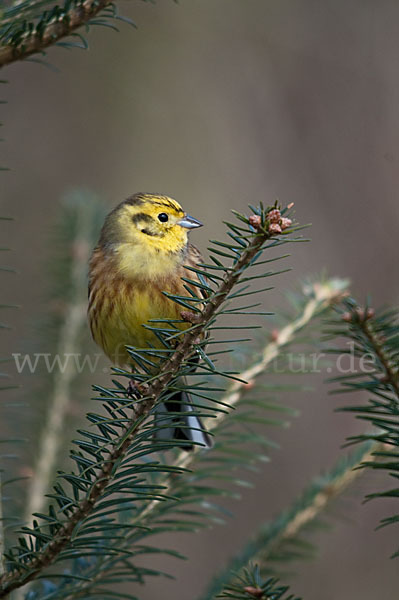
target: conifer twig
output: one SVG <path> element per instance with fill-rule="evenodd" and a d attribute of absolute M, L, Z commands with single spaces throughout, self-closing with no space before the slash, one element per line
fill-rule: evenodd
<path fill-rule="evenodd" d="M 399 346 L 398 309 L 373 309 L 368 304 L 361 306 L 354 298 L 347 298 L 337 309 L 337 318 L 329 322 L 330 327 L 326 332 L 329 338 L 347 337 L 353 345 L 351 349 L 353 356 L 359 359 L 355 372 L 347 372 L 330 380 L 341 385 L 334 393 L 367 392 L 359 404 L 341 406 L 340 411 L 353 413 L 360 419 L 373 426 L 373 430 L 363 434 L 350 436 L 347 441 L 352 444 L 367 440 L 381 442 L 381 447 L 377 454 L 379 460 L 364 461 L 362 467 L 386 471 L 390 478 L 397 480 L 399 471 L 398 455 L 399 439 L 398 409 L 399 405 L 399 370 L 398 366 Z M 391 497 L 398 498 L 398 489 L 394 488 L 366 494 L 366 500 Z M 399 522 L 396 514 L 381 520 L 380 527 Z M 343 352 L 339 347 L 329 350 L 335 353 Z M 373 361 L 366 368 L 365 359 Z M 349 326 L 342 329 L 342 322 Z M 399 557 L 397 550 L 392 557 Z"/>
<path fill-rule="evenodd" d="M 224 405 L 237 405 L 242 397 L 250 387 L 245 383 L 245 379 L 250 375 L 252 380 L 265 372 L 284 347 L 295 341 L 296 335 L 318 315 L 338 300 L 344 291 L 347 282 L 333 279 L 328 281 L 314 283 L 304 289 L 304 304 L 299 313 L 294 319 L 281 329 L 280 333 L 267 342 L 259 357 L 250 367 L 239 374 L 238 378 L 243 381 L 234 383 L 221 399 Z M 179 451 L 172 464 L 174 471 L 163 475 L 156 483 L 162 487 L 164 496 L 172 497 L 176 495 L 175 487 L 179 485 L 181 477 L 176 477 L 176 472 L 190 469 L 192 465 L 201 454 L 201 449 L 196 447 L 191 452 Z M 156 520 L 157 510 L 163 510 L 163 500 L 153 499 L 129 521 L 129 525 L 144 527 Z M 206 430 L 211 431 L 215 430 L 228 415 L 229 413 L 221 412 L 215 417 L 206 419 Z M 91 588 L 96 575 L 91 573 L 91 578 L 86 587 L 83 583 L 79 593 L 83 593 Z M 108 567 L 104 562 L 97 577 L 103 577 Z M 129 536 L 121 543 L 125 549 L 130 548 Z M 65 600 L 76 596 L 66 596 Z"/>
<path fill-rule="evenodd" d="M 39 443 L 38 454 L 27 491 L 27 502 L 23 521 L 27 526 L 31 527 L 33 523 L 33 515 L 42 512 L 45 507 L 46 495 L 50 489 L 60 448 L 64 440 L 63 433 L 66 415 L 72 399 L 71 392 L 71 386 L 76 373 L 71 360 L 66 360 L 65 368 L 57 370 L 51 390 L 49 404 Z M 93 216 L 88 199 L 84 198 L 78 202 L 73 202 L 73 214 L 75 218 L 74 234 L 71 239 L 66 243 L 65 254 L 72 259 L 68 271 L 68 280 L 67 285 L 70 293 L 67 301 L 63 302 L 63 324 L 60 328 L 56 350 L 56 357 L 63 357 L 67 358 L 76 354 L 79 349 L 78 338 L 83 326 L 86 322 L 87 306 L 86 298 L 87 264 L 90 253 L 90 232 L 93 222 Z M 15 591 L 15 600 L 22 600 L 27 594 L 30 584 Z M 67 220 L 64 213 L 63 222 Z"/>
<path fill-rule="evenodd" d="M 267 220 L 267 214 L 262 217 L 255 216 L 257 220 L 249 221 L 252 228 L 248 233 L 248 243 L 232 266 L 227 269 L 216 291 L 208 299 L 199 315 L 198 323 L 183 333 L 180 341 L 167 360 L 162 363 L 157 373 L 148 384 L 140 384 L 140 396 L 135 403 L 132 418 L 111 445 L 107 459 L 99 467 L 84 498 L 75 504 L 67 518 L 54 534 L 51 540 L 38 551 L 33 558 L 27 559 L 22 567 L 17 568 L 0 578 L 0 599 L 8 596 L 10 592 L 35 579 L 47 567 L 53 564 L 64 548 L 68 546 L 79 523 L 93 513 L 108 486 L 114 479 L 121 461 L 127 456 L 130 447 L 137 434 L 142 431 L 144 421 L 169 384 L 178 375 L 182 364 L 190 359 L 197 341 L 210 324 L 236 284 L 240 281 L 242 275 L 256 258 L 266 242 L 272 238 L 274 232 L 269 230 L 270 221 Z"/>
<path fill-rule="evenodd" d="M 399 400 L 399 380 L 398 365 L 394 366 L 384 351 L 383 344 L 380 338 L 373 329 L 372 324 L 366 319 L 361 319 L 358 324 L 374 350 L 376 356 L 379 360 L 385 373 L 385 383 L 390 384 L 398 400 Z"/>
<path fill-rule="evenodd" d="M 213 581 L 206 592 L 201 596 L 201 600 L 213 600 L 221 591 L 232 580 L 250 563 L 255 562 L 264 567 L 284 542 L 295 538 L 308 524 L 312 522 L 339 496 L 357 479 L 362 472 L 361 467 L 365 461 L 375 461 L 378 449 L 381 445 L 377 443 L 365 443 L 358 451 L 339 461 L 332 471 L 316 479 L 304 493 L 301 498 L 294 503 L 292 507 L 282 513 L 273 521 L 262 526 L 254 538 L 248 542 L 238 555 L 229 560 L 228 564 Z"/>
<path fill-rule="evenodd" d="M 247 369 L 238 375 L 242 382 L 235 382 L 221 399 L 223 403 L 237 405 L 242 397 L 250 387 L 244 382 L 249 373 L 254 378 L 264 373 L 283 348 L 295 341 L 296 335 L 317 316 L 338 300 L 344 291 L 346 285 L 345 281 L 332 279 L 328 281 L 314 283 L 304 289 L 304 304 L 298 315 L 281 330 L 279 335 L 274 335 L 271 341 L 268 341 L 258 359 Z M 190 469 L 192 465 L 201 454 L 201 449 L 196 447 L 189 452 L 179 450 L 171 466 L 175 468 L 172 473 L 163 474 L 157 481 L 157 485 L 162 487 L 163 495 L 169 497 L 175 497 L 175 485 L 179 486 L 181 477 L 176 477 L 176 472 L 183 471 Z M 138 526 L 143 527 L 154 522 L 157 517 L 157 509 L 163 509 L 163 500 L 154 499 L 147 503 L 145 507 L 129 520 L 129 526 Z M 90 581 L 79 588 L 78 596 L 75 591 L 71 595 L 66 596 L 64 600 L 68 600 L 88 593 L 96 579 L 102 578 L 109 568 L 111 573 L 113 567 L 107 567 L 106 559 L 101 565 L 101 569 L 96 573 L 90 573 Z M 215 417 L 206 419 L 206 430 L 211 431 L 215 430 L 228 415 L 229 413 L 221 412 Z M 124 549 L 131 549 L 131 542 L 128 535 L 121 544 Z"/>
<path fill-rule="evenodd" d="M 49 489 L 60 446 L 63 440 L 62 434 L 65 422 L 65 417 L 71 400 L 70 389 L 75 373 L 73 365 L 69 359 L 64 368 L 57 371 L 45 424 L 40 442 L 38 457 L 27 495 L 28 500 L 24 520 L 27 524 L 31 524 L 33 514 L 41 512 L 44 506 L 45 496 Z M 70 249 L 72 257 L 69 286 L 72 291 L 70 299 L 64 311 L 64 322 L 60 332 L 58 345 L 56 351 L 58 356 L 65 357 L 75 355 L 78 349 L 77 339 L 83 325 L 86 321 L 87 304 L 86 299 L 86 272 L 90 249 L 87 239 L 90 222 L 90 216 L 82 203 L 78 208 L 78 212 L 76 220 L 78 229 L 74 238 L 71 242 Z"/>
<path fill-rule="evenodd" d="M 39 30 L 36 27 L 31 34 L 28 29 L 26 34 L 19 40 L 17 44 L 11 44 L 0 46 L 0 67 L 4 66 L 17 60 L 23 59 L 33 54 L 41 52 L 49 46 L 54 44 L 61 39 L 68 36 L 95 16 L 107 6 L 111 4 L 111 0 L 84 0 L 82 3 L 62 13 L 44 27 Z"/>
<path fill-rule="evenodd" d="M 306 326 L 314 317 L 325 309 L 338 301 L 342 297 L 345 283 L 341 280 L 333 280 L 335 279 L 324 282 L 313 283 L 309 299 L 300 315 L 277 332 L 271 341 L 265 346 L 260 359 L 239 375 L 239 378 L 246 382 L 238 381 L 234 382 L 229 390 L 222 400 L 232 408 L 237 404 L 248 385 L 252 386 L 256 378 L 259 377 L 278 356 L 283 348 L 294 340 L 296 334 Z M 223 418 L 223 413 L 219 413 L 213 420 L 214 423 Z"/>
<path fill-rule="evenodd" d="M 242 396 L 260 375 L 264 373 L 270 365 L 280 354 L 283 348 L 294 341 L 296 334 L 310 323 L 312 319 L 341 298 L 345 287 L 345 281 L 332 279 L 325 282 L 315 282 L 310 289 L 306 292 L 309 298 L 300 314 L 277 333 L 265 346 L 259 359 L 237 376 L 240 381 L 235 381 L 221 399 L 222 405 L 228 405 L 232 409 L 238 404 Z M 181 450 L 175 460 L 174 465 L 179 468 L 186 469 L 192 464 L 201 450 L 197 446 L 189 453 Z M 220 412 L 206 421 L 206 429 L 211 432 L 217 428 L 226 416 L 226 412 Z M 145 509 L 136 518 L 141 522 L 149 516 L 159 502 L 155 499 L 149 503 Z M 175 481 L 175 476 L 166 475 L 163 482 L 165 493 L 169 493 Z"/>

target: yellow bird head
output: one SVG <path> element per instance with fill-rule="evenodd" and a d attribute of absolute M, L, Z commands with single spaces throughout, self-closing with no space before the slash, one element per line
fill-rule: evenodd
<path fill-rule="evenodd" d="M 187 233 L 190 229 L 200 227 L 202 223 L 184 212 L 179 203 L 169 197 L 155 194 L 149 194 L 137 193 L 117 206 L 107 217 L 101 235 L 100 244 L 104 249 L 113 248 L 122 244 L 130 244 L 139 245 L 162 252 L 172 253 L 181 251 L 187 245 Z"/>

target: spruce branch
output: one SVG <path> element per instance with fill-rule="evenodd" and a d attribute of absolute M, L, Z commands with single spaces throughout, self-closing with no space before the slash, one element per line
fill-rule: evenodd
<path fill-rule="evenodd" d="M 347 298 L 336 308 L 337 318 L 327 321 L 326 333 L 329 339 L 344 336 L 348 339 L 352 347 L 350 351 L 342 348 L 329 348 L 331 353 L 352 353 L 357 360 L 354 372 L 332 378 L 331 382 L 340 384 L 340 388 L 334 390 L 335 393 L 352 392 L 362 392 L 367 394 L 367 400 L 355 405 L 343 406 L 338 410 L 353 413 L 360 419 L 374 426 L 372 432 L 348 438 L 349 443 L 356 443 L 368 440 L 381 442 L 381 448 L 374 453 L 377 460 L 365 460 L 360 466 L 386 472 L 396 480 L 399 474 L 399 424 L 398 420 L 399 410 L 399 336 L 398 313 L 396 309 L 375 310 L 367 306 L 363 307 L 352 298 Z M 366 499 L 398 497 L 398 487 L 366 495 Z M 399 523 L 399 514 L 381 520 L 381 526 Z M 399 557 L 399 550 L 392 556 Z"/>
<path fill-rule="evenodd" d="M 269 367 L 285 348 L 294 341 L 298 333 L 304 329 L 314 319 L 340 300 L 346 289 L 347 282 L 336 278 L 325 281 L 317 281 L 303 288 L 305 301 L 300 313 L 291 321 L 274 334 L 271 340 L 269 340 L 250 366 L 239 373 L 237 380 L 232 383 L 227 391 L 221 398 L 221 404 L 230 407 L 229 412 L 220 412 L 205 421 L 207 430 L 211 432 L 216 430 L 234 407 L 238 405 L 243 395 L 252 389 L 257 379 L 266 372 Z M 201 450 L 198 446 L 191 452 L 180 451 L 174 461 L 175 466 L 182 469 L 189 469 L 196 460 Z M 142 523 L 146 521 L 159 503 L 159 500 L 152 500 L 136 518 Z M 171 493 L 176 482 L 176 476 L 166 474 L 163 479 L 162 483 L 168 493 Z"/>
<path fill-rule="evenodd" d="M 384 348 L 384 339 L 375 330 L 373 326 L 373 312 L 366 313 L 364 316 L 358 312 L 356 312 L 355 319 L 358 323 L 359 328 L 363 333 L 365 337 L 369 342 L 370 346 L 374 349 L 375 355 L 383 369 L 385 373 L 384 383 L 389 384 L 396 395 L 399 403 L 399 366 L 397 363 L 393 363 L 388 354 Z"/>
<path fill-rule="evenodd" d="M 133 551 L 143 543 L 143 538 L 179 527 L 182 531 L 192 531 L 214 520 L 213 510 L 208 514 L 210 506 L 207 500 L 202 507 L 197 486 L 201 486 L 203 496 L 225 492 L 219 482 L 228 479 L 236 486 L 243 485 L 242 475 L 237 478 L 231 472 L 236 468 L 256 469 L 254 463 L 264 457 L 258 453 L 264 439 L 264 434 L 249 433 L 250 422 L 256 421 L 263 411 L 285 411 L 284 406 L 269 405 L 266 396 L 267 386 L 261 385 L 258 390 L 259 398 L 253 406 L 250 399 L 256 391 L 256 383 L 249 386 L 245 383 L 245 373 L 254 374 L 254 366 L 262 363 L 264 370 L 256 373 L 256 378 L 269 370 L 272 361 L 297 340 L 300 332 L 316 318 L 325 314 L 344 292 L 346 281 L 334 280 L 314 282 L 303 287 L 302 293 L 295 298 L 295 313 L 280 330 L 280 337 L 274 330 L 271 339 L 266 332 L 267 343 L 256 355 L 248 368 L 237 375 L 240 382 L 235 381 L 220 399 L 221 406 L 229 407 L 231 398 L 236 409 L 248 399 L 250 408 L 249 423 L 245 425 L 245 413 L 240 412 L 239 421 L 245 428 L 244 435 L 234 428 L 228 432 L 226 427 L 234 416 L 234 410 L 218 411 L 214 417 L 204 419 L 207 430 L 216 434 L 216 443 L 213 449 L 205 451 L 195 447 L 190 453 L 177 450 L 172 464 L 175 468 L 172 472 L 160 473 L 156 480 L 157 484 L 162 486 L 164 498 L 153 499 L 126 519 L 131 528 L 121 543 L 121 549 Z M 101 580 L 112 580 L 112 572 L 118 572 L 121 565 L 111 556 L 99 559 L 98 564 L 81 573 L 91 580 L 87 583 L 71 584 L 61 600 L 69 600 L 83 596 L 101 585 Z M 190 522 L 180 521 L 185 504 L 195 504 L 189 509 Z M 215 476 L 217 482 L 214 488 L 206 487 Z M 137 535 L 136 526 L 149 530 Z M 252 442 L 254 446 L 244 454 L 246 446 Z M 266 417 L 264 424 L 273 424 Z M 245 465 L 239 458 L 245 455 Z M 45 600 L 53 600 L 55 596 L 51 595 Z M 222 444 L 218 439 L 222 433 Z M 231 449 L 235 458 L 231 458 Z M 226 471 L 232 474 L 226 477 Z M 219 516 L 215 521 L 220 522 Z"/>
<path fill-rule="evenodd" d="M 223 402 L 232 407 L 239 402 L 242 394 L 248 387 L 253 385 L 255 381 L 281 353 L 282 349 L 293 341 L 298 332 L 305 328 L 307 324 L 329 307 L 336 303 L 341 299 L 346 287 L 346 282 L 338 279 L 332 279 L 325 282 L 315 282 L 310 288 L 305 291 L 309 298 L 302 311 L 296 318 L 274 334 L 272 341 L 269 342 L 262 351 L 260 359 L 248 368 L 243 371 L 239 376 L 239 380 L 244 380 L 234 382 L 231 387 L 223 398 Z M 214 420 L 222 419 L 224 415 L 220 414 Z"/>
<path fill-rule="evenodd" d="M 62 510 L 67 517 L 62 523 L 55 522 L 53 534 L 49 537 L 40 532 L 40 528 L 28 532 L 40 542 L 38 548 L 25 553 L 22 565 L 12 554 L 12 570 L 0 579 L 1 588 L 0 597 L 5 597 L 12 591 L 33 580 L 48 566 L 56 562 L 59 557 L 65 555 L 78 526 L 93 514 L 108 488 L 108 495 L 115 489 L 123 489 L 123 483 L 112 487 L 120 467 L 129 456 L 129 452 L 135 440 L 148 434 L 145 428 L 145 423 L 155 405 L 175 379 L 181 374 L 184 364 L 189 364 L 201 336 L 210 326 L 235 285 L 240 281 L 249 281 L 252 277 L 242 277 L 248 267 L 252 266 L 264 248 L 277 245 L 281 242 L 277 239 L 270 241 L 276 233 L 268 228 L 273 224 L 267 217 L 271 210 L 261 208 L 256 211 L 256 220 L 239 215 L 240 220 L 246 224 L 245 235 L 236 235 L 235 239 L 240 241 L 240 250 L 235 252 L 231 266 L 225 267 L 217 260 L 215 269 L 223 272 L 223 277 L 212 275 L 219 283 L 216 290 L 208 296 L 201 311 L 197 310 L 200 317 L 197 323 L 180 335 L 180 340 L 161 364 L 155 375 L 148 376 L 138 388 L 139 392 L 136 399 L 127 403 L 134 406 L 132 418 L 127 418 L 124 411 L 118 410 L 124 417 L 109 421 L 117 427 L 121 427 L 122 431 L 112 440 L 110 433 L 114 434 L 113 428 L 101 417 L 95 415 L 95 421 L 105 437 L 108 458 L 100 460 L 100 450 L 97 446 L 97 462 L 89 464 L 79 476 L 63 474 L 64 479 L 74 486 L 75 500 L 65 498 L 65 493 L 58 497 Z M 79 490 L 84 491 L 84 498 L 79 500 Z M 79 465 L 83 462 L 83 457 L 76 456 Z M 287 233 L 292 233 L 286 220 Z M 178 296 L 175 301 L 183 302 Z"/>
<path fill-rule="evenodd" d="M 263 580 L 259 566 L 251 564 L 238 576 L 234 582 L 225 587 L 217 598 L 228 598 L 236 600 L 301 600 L 300 598 L 292 595 L 286 595 L 289 591 L 289 587 L 281 585 L 278 579 L 271 577 Z"/>
<path fill-rule="evenodd" d="M 1 15 L 0 24 L 5 30 L 4 34 L 0 36 L 0 67 L 18 60 L 24 59 L 36 53 L 43 53 L 46 48 L 55 44 L 64 38 L 69 36 L 79 28 L 88 23 L 106 8 L 113 5 L 112 0 L 73 0 L 67 1 L 61 6 L 48 2 L 48 11 L 43 10 L 47 7 L 41 7 L 39 3 L 33 3 L 33 7 L 26 11 L 30 21 L 23 20 L 20 27 L 15 32 L 12 26 L 19 17 L 17 4 L 13 7 L 9 17 L 7 10 Z M 37 5 L 37 13 L 31 14 Z M 21 17 L 25 18 L 23 7 Z M 42 15 L 40 11 L 44 11 Z"/>
<path fill-rule="evenodd" d="M 261 526 L 253 539 L 249 541 L 239 553 L 229 561 L 228 565 L 215 578 L 205 593 L 200 596 L 201 600 L 214 600 L 226 586 L 228 587 L 249 564 L 256 563 L 260 565 L 262 571 L 274 571 L 269 565 L 276 562 L 277 556 L 281 563 L 284 559 L 284 545 L 294 540 L 303 530 L 317 519 L 330 506 L 331 502 L 343 493 L 359 476 L 361 472 L 359 468 L 364 461 L 375 460 L 375 451 L 379 448 L 377 443 L 364 443 L 359 450 L 340 460 L 331 471 L 315 479 L 291 507 L 281 513 L 276 519 Z M 288 550 L 288 558 L 291 558 L 291 554 Z"/>
<path fill-rule="evenodd" d="M 63 305 L 63 320 L 56 348 L 56 356 L 62 357 L 76 355 L 79 349 L 78 339 L 86 322 L 87 305 L 86 296 L 86 279 L 87 265 L 90 253 L 90 230 L 92 226 L 93 218 L 92 212 L 100 209 L 95 202 L 92 207 L 84 195 L 73 202 L 67 203 L 63 212 L 62 218 L 64 222 L 72 217 L 76 224 L 76 228 L 66 250 L 67 254 L 72 258 L 67 279 L 70 292 Z M 41 512 L 45 507 L 45 494 L 48 492 L 58 458 L 59 450 L 63 442 L 63 430 L 65 426 L 65 418 L 71 402 L 71 386 L 76 375 L 73 365 L 69 360 L 64 369 L 59 369 L 54 378 L 53 387 L 50 392 L 51 397 L 39 445 L 38 455 L 34 472 L 28 487 L 26 508 L 24 522 L 31 526 L 34 513 Z M 71 212 L 72 216 L 65 213 Z"/>

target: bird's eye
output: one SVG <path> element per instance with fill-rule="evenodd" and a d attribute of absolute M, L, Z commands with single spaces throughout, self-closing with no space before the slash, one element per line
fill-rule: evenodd
<path fill-rule="evenodd" d="M 160 213 L 158 216 L 159 221 L 163 222 L 167 222 L 169 218 L 167 214 L 165 213 Z"/>

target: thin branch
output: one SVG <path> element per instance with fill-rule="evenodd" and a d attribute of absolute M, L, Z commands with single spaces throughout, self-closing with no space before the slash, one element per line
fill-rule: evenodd
<path fill-rule="evenodd" d="M 264 243 L 273 236 L 265 229 L 258 227 L 258 233 L 253 234 L 246 248 L 242 253 L 240 257 L 228 271 L 215 294 L 208 301 L 200 314 L 201 320 L 197 325 L 186 332 L 172 354 L 161 366 L 157 375 L 150 384 L 142 385 L 141 390 L 142 394 L 141 401 L 135 405 L 134 415 L 129 425 L 120 436 L 110 452 L 107 460 L 98 473 L 86 498 L 79 503 L 63 526 L 57 531 L 52 539 L 35 558 L 24 563 L 24 568 L 30 570 L 28 574 L 16 570 L 3 576 L 0 580 L 1 587 L 0 598 L 4 598 L 12 591 L 34 579 L 42 572 L 44 568 L 54 563 L 61 552 L 69 544 L 76 526 L 81 520 L 89 516 L 93 511 L 97 503 L 101 499 L 106 488 L 113 479 L 119 464 L 127 454 L 135 435 L 140 431 L 144 420 L 149 414 L 156 402 L 173 378 L 177 376 L 182 363 L 191 357 L 197 339 L 205 330 L 220 308 L 233 288 L 240 279 L 243 273 L 262 247 Z"/>
<path fill-rule="evenodd" d="M 51 400 L 39 448 L 38 457 L 34 474 L 31 480 L 27 495 L 28 499 L 24 522 L 31 526 L 32 514 L 42 511 L 56 463 L 59 449 L 63 441 L 63 432 L 66 414 L 71 400 L 70 391 L 71 385 L 76 374 L 73 364 L 68 360 L 65 369 L 58 370 L 55 377 Z M 90 225 L 90 216 L 81 204 L 76 220 L 78 229 L 74 239 L 71 243 L 72 262 L 69 285 L 72 291 L 72 296 L 64 314 L 64 323 L 60 331 L 59 340 L 56 352 L 58 356 L 73 356 L 78 350 L 77 341 L 83 325 L 86 321 L 87 305 L 85 297 L 87 264 L 90 252 L 90 248 L 87 242 L 88 232 Z"/>
<path fill-rule="evenodd" d="M 253 380 L 264 373 L 275 358 L 280 354 L 282 349 L 295 340 L 297 334 L 317 316 L 339 299 L 344 290 L 345 283 L 340 280 L 332 280 L 322 283 L 314 283 L 311 288 L 306 290 L 307 301 L 298 316 L 285 326 L 273 340 L 267 343 L 262 352 L 260 360 L 237 376 L 245 381 L 250 376 Z M 163 509 L 163 501 L 155 499 L 147 504 L 145 508 L 129 521 L 129 526 L 138 525 L 142 527 L 148 523 L 153 522 L 158 508 Z M 178 452 L 172 466 L 182 470 L 189 469 L 198 457 L 201 452 L 200 448 L 195 447 L 191 452 L 183 451 Z M 237 405 L 242 397 L 249 388 L 246 383 L 235 382 L 222 398 L 222 402 L 226 404 Z M 162 486 L 163 494 L 167 496 L 174 496 L 174 486 L 179 485 L 180 478 L 174 473 L 165 475 L 158 481 L 158 485 Z M 78 594 L 75 592 L 64 598 L 68 600 L 80 597 L 85 594 L 93 586 L 93 580 L 104 576 L 104 564 L 96 577 L 95 573 L 87 586 L 83 585 Z M 211 431 L 216 429 L 227 415 L 224 411 L 206 420 L 206 430 Z"/>
<path fill-rule="evenodd" d="M 222 400 L 227 404 L 232 407 L 236 405 L 245 391 L 248 385 L 252 385 L 257 377 L 263 374 L 268 367 L 279 355 L 282 349 L 294 340 L 296 334 L 301 330 L 318 314 L 337 301 L 342 297 L 343 289 L 342 281 L 333 280 L 323 283 L 315 283 L 312 287 L 312 297 L 306 304 L 302 313 L 294 320 L 281 329 L 275 336 L 273 340 L 266 345 L 259 360 L 254 364 L 240 374 L 238 377 L 247 383 L 243 383 L 238 381 L 233 384 L 228 392 Z M 223 419 L 223 413 L 219 413 L 214 420 L 216 426 L 218 419 Z"/>
<path fill-rule="evenodd" d="M 398 399 L 399 399 L 399 378 L 398 367 L 393 367 L 384 350 L 383 342 L 378 335 L 373 329 L 372 325 L 372 321 L 367 320 L 367 318 L 363 318 L 358 321 L 360 328 L 373 348 L 377 357 L 378 357 L 385 372 L 385 378 L 384 383 L 391 385 Z"/>
<path fill-rule="evenodd" d="M 284 347 L 293 342 L 297 333 L 309 324 L 315 317 L 340 299 L 344 290 L 344 283 L 340 280 L 333 279 L 326 282 L 315 282 L 309 294 L 310 298 L 306 303 L 302 311 L 296 318 L 281 329 L 265 346 L 261 354 L 261 358 L 238 375 L 238 379 L 243 380 L 234 382 L 221 400 L 224 405 L 228 405 L 232 409 L 237 405 L 245 393 L 252 385 L 256 379 L 264 373 L 270 365 L 280 354 Z M 180 451 L 173 464 L 178 468 L 187 469 L 195 460 L 201 449 L 196 447 L 189 454 L 185 451 Z M 227 416 L 225 412 L 219 412 L 213 417 L 208 419 L 205 428 L 209 431 L 215 430 Z M 153 510 L 161 503 L 155 499 L 150 502 L 134 521 L 141 523 L 150 516 Z M 164 493 L 168 494 L 176 481 L 176 476 L 166 475 L 162 483 L 164 487 Z"/>
<path fill-rule="evenodd" d="M 334 480 L 326 483 L 322 489 L 317 493 L 309 504 L 292 516 L 292 518 L 280 533 L 273 541 L 275 545 L 286 539 L 292 538 L 298 534 L 300 530 L 316 518 L 327 506 L 331 501 L 343 493 L 362 473 L 360 468 L 364 461 L 375 461 L 375 456 L 374 454 L 381 445 L 376 443 L 373 447 L 362 452 L 361 456 L 356 458 L 356 462 L 349 464 L 345 471 Z M 270 555 L 273 545 L 268 546 L 266 557 L 263 557 L 263 562 L 267 562 L 267 555 Z"/>
<path fill-rule="evenodd" d="M 0 47 L 0 67 L 25 58 L 33 54 L 41 52 L 46 48 L 54 44 L 61 39 L 68 36 L 95 16 L 108 5 L 112 4 L 112 0 L 86 0 L 80 5 L 72 8 L 56 18 L 39 31 L 37 29 L 32 33 L 27 32 L 16 45 L 11 44 Z"/>
<path fill-rule="evenodd" d="M 360 468 L 365 461 L 375 461 L 378 449 L 382 445 L 367 443 L 357 452 L 345 459 L 343 468 L 341 460 L 331 473 L 317 479 L 303 495 L 291 508 L 283 512 L 273 521 L 262 526 L 254 539 L 250 540 L 241 552 L 231 560 L 219 575 L 215 578 L 206 592 L 201 596 L 201 600 L 213 600 L 220 592 L 245 567 L 250 563 L 258 563 L 264 567 L 272 559 L 273 555 L 285 541 L 295 538 L 308 524 L 312 522 L 329 506 L 331 502 L 343 493 L 359 476 L 363 472 Z"/>
<path fill-rule="evenodd" d="M 345 469 L 333 479 L 325 478 L 325 482 L 317 493 L 311 499 L 309 503 L 297 511 L 293 511 L 291 517 L 279 533 L 268 542 L 266 549 L 260 546 L 259 551 L 262 555 L 262 564 L 267 563 L 267 560 L 271 553 L 278 544 L 283 541 L 294 537 L 308 524 L 316 519 L 319 515 L 332 501 L 343 493 L 363 472 L 360 468 L 365 461 L 376 461 L 376 453 L 382 445 L 378 443 L 374 443 L 370 448 L 370 444 L 359 453 L 355 454 L 355 461 L 349 460 Z"/>
<path fill-rule="evenodd" d="M 351 351 L 359 359 L 357 372 L 341 375 L 332 380 L 340 383 L 341 387 L 334 392 L 366 392 L 365 400 L 359 405 L 342 406 L 339 410 L 353 413 L 360 419 L 370 423 L 375 429 L 364 434 L 350 436 L 347 441 L 352 444 L 369 440 L 384 443 L 378 455 L 381 461 L 364 461 L 363 467 L 386 471 L 390 478 L 397 479 L 399 471 L 398 454 L 399 441 L 398 404 L 399 397 L 398 340 L 398 315 L 396 309 L 375 310 L 367 305 L 363 308 L 352 298 L 348 298 L 338 310 L 338 319 L 329 323 L 334 327 L 326 333 L 331 337 L 347 336 L 354 345 Z M 367 494 L 365 500 L 378 498 L 397 497 L 397 488 Z M 380 527 L 397 522 L 397 514 L 381 519 Z M 372 359 L 372 368 L 366 368 L 363 362 L 365 357 Z M 348 329 L 342 330 L 342 321 L 349 324 Z M 399 557 L 397 550 L 392 557 Z M 335 347 L 332 352 L 340 352 Z"/>

